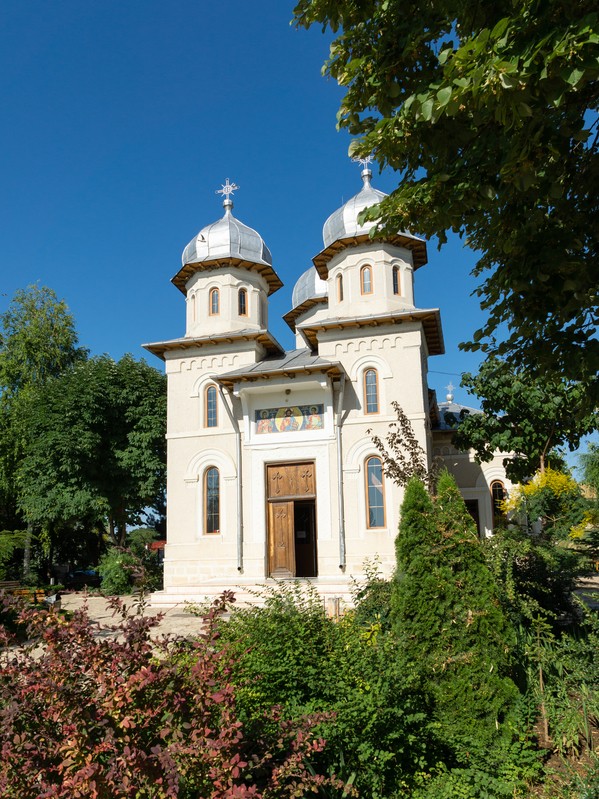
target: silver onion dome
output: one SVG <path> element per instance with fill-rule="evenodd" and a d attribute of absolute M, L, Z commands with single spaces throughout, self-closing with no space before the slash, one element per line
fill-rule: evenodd
<path fill-rule="evenodd" d="M 228 258 L 234 258 L 257 264 L 272 266 L 272 257 L 270 251 L 261 237 L 255 230 L 245 225 L 235 218 L 232 213 L 233 203 L 228 195 L 223 203 L 225 214 L 221 219 L 203 228 L 189 243 L 185 248 L 182 255 L 182 265 L 198 263 Z"/>
<path fill-rule="evenodd" d="M 299 278 L 295 284 L 292 295 L 292 308 L 297 308 L 303 303 L 310 299 L 321 298 L 327 296 L 327 285 L 326 281 L 321 279 L 314 267 L 309 267 Z"/>
<path fill-rule="evenodd" d="M 362 225 L 358 223 L 358 215 L 365 209 L 379 203 L 387 195 L 371 186 L 372 171 L 366 167 L 361 173 L 363 184 L 361 191 L 349 200 L 341 207 L 331 214 L 324 224 L 323 231 L 325 249 L 336 241 L 368 233 L 376 223 L 372 222 L 367 222 Z"/>

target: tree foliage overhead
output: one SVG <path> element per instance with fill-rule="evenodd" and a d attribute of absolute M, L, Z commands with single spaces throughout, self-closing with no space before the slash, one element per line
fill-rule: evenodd
<path fill-rule="evenodd" d="M 590 0 L 521 0 L 481 3 L 477 0 L 419 3 L 396 0 L 301 0 L 295 7 L 295 22 L 305 28 L 317 22 L 337 33 L 324 71 L 347 90 L 338 115 L 339 125 L 358 138 L 351 150 L 358 155 L 373 153 L 381 167 L 389 166 L 402 174 L 399 187 L 365 217 L 379 220 L 385 230 L 411 229 L 444 241 L 449 230 L 464 236 L 469 246 L 482 254 L 474 272 L 485 277 L 477 291 L 489 320 L 467 346 L 504 355 L 539 372 L 549 369 L 575 380 L 590 381 L 596 397 L 599 360 L 597 284 L 598 76 L 599 39 L 597 6 Z M 506 341 L 498 346 L 493 337 L 506 325 Z"/>
<path fill-rule="evenodd" d="M 479 398 L 483 413 L 466 415 L 459 423 L 455 436 L 456 447 L 463 449 L 473 448 L 480 461 L 491 461 L 496 450 L 514 455 L 504 461 L 509 477 L 517 481 L 529 477 L 538 469 L 544 470 L 549 455 L 554 448 L 567 445 L 571 451 L 577 448 L 583 435 L 596 429 L 599 419 L 597 412 L 588 410 L 588 394 L 582 384 L 551 377 L 535 378 L 526 369 L 514 369 L 506 362 L 497 358 L 490 358 L 482 364 L 479 375 L 464 374 L 461 384 Z"/>

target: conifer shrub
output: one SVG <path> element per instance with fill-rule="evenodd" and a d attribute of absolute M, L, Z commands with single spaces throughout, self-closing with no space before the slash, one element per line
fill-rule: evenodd
<path fill-rule="evenodd" d="M 227 647 L 217 647 L 216 617 L 224 605 L 225 596 L 206 617 L 206 633 L 194 642 L 172 637 L 150 638 L 156 618 L 129 612 L 120 599 L 112 599 L 113 610 L 121 619 L 111 626 L 99 627 L 91 623 L 84 608 L 69 619 L 15 604 L 20 623 L 27 626 L 31 644 L 17 648 L 9 634 L 0 627 L 0 644 L 4 646 L 0 669 L 0 795 L 4 799 L 199 799 L 284 799 L 326 792 L 332 798 L 341 796 L 345 787 L 333 776 L 320 774 L 314 764 L 326 744 L 314 729 L 323 717 L 286 719 L 279 708 L 265 707 L 253 720 L 251 733 L 240 720 L 235 687 L 231 680 L 232 656 Z"/>
<path fill-rule="evenodd" d="M 490 748 L 511 739 L 511 731 L 506 722 L 518 698 L 517 688 L 509 676 L 512 656 L 516 641 L 514 632 L 500 605 L 497 586 L 487 565 L 474 525 L 452 477 L 446 472 L 439 477 L 436 498 L 432 501 L 420 480 L 412 479 L 406 489 L 397 541 L 397 570 L 393 603 L 394 628 L 411 684 L 424 692 L 430 702 L 433 726 L 437 736 L 453 753 L 456 764 L 488 760 Z"/>

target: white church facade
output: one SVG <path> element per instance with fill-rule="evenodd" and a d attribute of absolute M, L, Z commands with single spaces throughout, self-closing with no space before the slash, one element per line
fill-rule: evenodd
<path fill-rule="evenodd" d="M 439 309 L 418 309 L 414 297 L 414 273 L 428 261 L 424 240 L 405 232 L 382 238 L 370 238 L 371 223 L 359 224 L 358 214 L 385 196 L 371 185 L 371 172 L 365 165 L 361 190 L 326 220 L 323 231 L 324 246 L 294 287 L 291 310 L 283 317 L 295 335 L 295 350 L 285 352 L 268 329 L 268 297 L 282 286 L 269 251 L 259 234 L 233 217 L 230 183 L 225 185 L 224 217 L 202 229 L 183 251 L 182 266 L 172 281 L 186 297 L 186 333 L 183 337 L 144 346 L 164 361 L 168 378 L 167 539 L 164 564 L 164 590 L 153 595 L 153 604 L 168 606 L 187 600 L 204 602 L 229 588 L 248 599 L 247 590 L 275 579 L 311 580 L 323 596 L 349 600 L 352 580 L 363 576 L 365 560 L 378 559 L 385 574 L 392 572 L 402 490 L 386 477 L 371 434 L 384 438 L 395 418 L 391 401 L 400 403 L 429 459 L 440 458 L 455 476 L 483 536 L 493 528 L 493 497 L 509 488 L 500 457 L 479 466 L 471 454 L 454 450 L 451 429 L 443 420 L 452 403 L 437 403 L 427 384 L 428 359 L 445 351 Z"/>

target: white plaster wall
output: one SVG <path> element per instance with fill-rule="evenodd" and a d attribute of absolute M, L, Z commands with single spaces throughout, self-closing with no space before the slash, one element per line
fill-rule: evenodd
<path fill-rule="evenodd" d="M 265 302 L 268 291 L 268 283 L 257 273 L 249 270 L 231 267 L 196 272 L 186 283 L 186 336 L 198 336 L 229 332 L 245 329 L 260 329 L 266 326 L 266 321 L 261 313 L 261 303 Z M 212 288 L 218 288 L 220 294 L 219 315 L 210 315 L 210 292 Z M 238 313 L 238 292 L 242 287 L 247 290 L 247 315 L 241 317 Z"/>
<path fill-rule="evenodd" d="M 329 318 L 362 316 L 365 312 L 375 315 L 414 308 L 413 266 L 412 253 L 407 249 L 377 242 L 376 244 L 365 244 L 343 250 L 332 258 L 329 264 L 328 280 Z M 361 294 L 360 275 L 361 268 L 366 265 L 372 266 L 372 293 L 367 295 Z M 392 271 L 394 266 L 398 266 L 400 273 L 400 291 L 398 295 L 393 294 Z M 343 300 L 339 302 L 336 282 L 338 274 L 343 276 Z"/>

